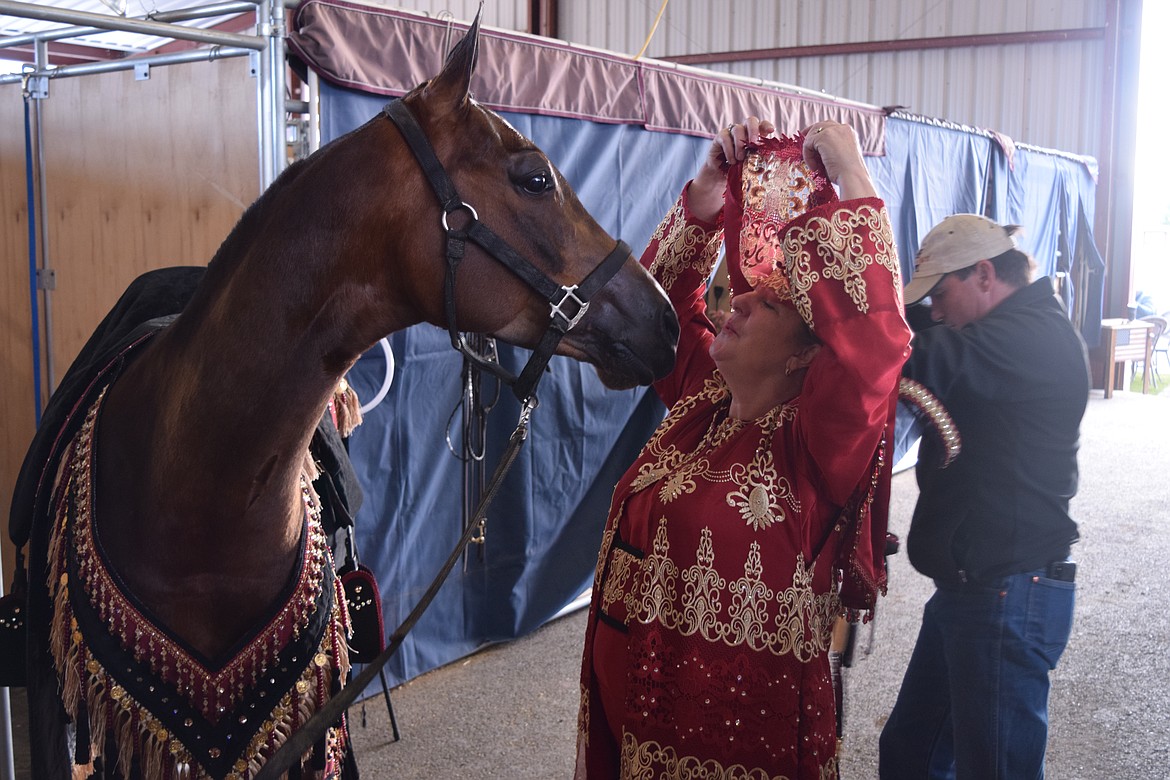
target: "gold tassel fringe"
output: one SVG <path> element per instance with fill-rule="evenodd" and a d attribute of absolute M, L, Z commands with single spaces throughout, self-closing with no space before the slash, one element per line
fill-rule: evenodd
<path fill-rule="evenodd" d="M 334 394 L 333 401 L 338 431 L 343 438 L 348 438 L 352 433 L 363 421 L 360 406 L 360 402 L 356 393 L 346 380 L 342 378 Z"/>

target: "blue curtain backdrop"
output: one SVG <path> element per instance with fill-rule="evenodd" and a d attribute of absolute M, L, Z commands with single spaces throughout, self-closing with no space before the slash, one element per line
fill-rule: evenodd
<path fill-rule="evenodd" d="M 488 515 L 485 545 L 472 546 L 387 669 L 392 686 L 490 644 L 522 636 L 547 621 L 589 586 L 613 486 L 665 412 L 651 391 L 607 391 L 591 367 L 556 357 L 541 385 L 530 437 Z M 445 330 L 418 325 L 390 337 L 397 370 L 386 400 L 369 412 L 350 440 L 350 452 L 366 495 L 357 519 L 359 556 L 379 577 L 388 631 L 396 627 L 417 602 L 462 531 L 463 464 L 449 451 L 448 438 L 460 449 L 461 358 L 451 349 Z M 1042 274 L 1062 273 L 1062 291 L 1086 320 L 1086 333 L 1094 342 L 1100 318 L 1102 265 L 1092 246 L 1093 176 L 1083 161 L 1033 150 L 1016 150 L 1011 167 L 1003 150 L 984 134 L 891 116 L 886 123 L 886 156 L 866 160 L 891 213 L 904 275 L 909 279 L 920 240 L 937 221 L 954 212 L 976 212 L 1028 227 L 1024 248 L 1035 254 Z M 649 131 L 637 126 L 508 113 L 506 119 L 546 151 L 602 226 L 639 252 L 708 149 L 709 139 Z M 323 137 L 327 142 L 376 116 L 387 99 L 322 84 Z M 490 476 L 516 422 L 518 405 L 505 389 L 488 416 L 487 471 Z M 374 349 L 357 363 L 349 379 L 364 400 L 380 388 L 386 367 L 382 350 Z M 898 459 L 918 436 L 908 416 L 900 416 L 895 455 Z M 500 344 L 502 362 L 518 371 L 529 353 Z M 486 397 L 494 396 L 494 380 L 484 380 Z M 1074 265 L 1081 290 L 1072 289 Z"/>

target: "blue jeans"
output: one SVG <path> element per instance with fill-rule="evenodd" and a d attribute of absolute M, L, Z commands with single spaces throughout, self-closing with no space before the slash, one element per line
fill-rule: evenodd
<path fill-rule="evenodd" d="M 937 585 L 937 590 L 925 606 L 922 626 L 895 705 L 880 738 L 879 776 L 883 780 L 1042 780 L 1047 736 L 1048 672 L 1055 668 L 1071 632 L 1076 584 L 1048 579 L 1042 570 L 1013 575 L 988 584 Z"/>

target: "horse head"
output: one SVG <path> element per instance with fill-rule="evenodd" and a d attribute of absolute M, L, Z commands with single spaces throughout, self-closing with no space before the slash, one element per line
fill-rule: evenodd
<path fill-rule="evenodd" d="M 441 72 L 403 97 L 463 200 L 473 209 L 479 221 L 549 279 L 561 286 L 579 284 L 617 245 L 584 208 L 571 187 L 545 154 L 501 117 L 474 101 L 469 88 L 477 57 L 479 16 L 466 35 L 452 50 Z M 593 297 L 585 314 L 560 342 L 556 352 L 595 365 L 600 378 L 608 387 L 625 388 L 659 379 L 672 368 L 679 328 L 675 312 L 664 291 L 628 251 L 618 271 Z M 487 333 L 513 344 L 533 348 L 550 325 L 550 303 L 477 245 L 470 243 L 456 276 L 455 297 L 459 330 Z M 434 324 L 447 325 L 444 309 L 432 294 L 423 317 Z M 440 211 L 434 194 L 420 191 L 415 202 L 427 214 Z M 441 214 L 421 217 L 419 230 L 431 230 L 428 219 L 438 226 Z M 452 220 L 468 216 L 452 212 Z"/>

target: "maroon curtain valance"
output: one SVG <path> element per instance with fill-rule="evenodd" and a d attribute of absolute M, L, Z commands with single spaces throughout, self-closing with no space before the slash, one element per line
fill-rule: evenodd
<path fill-rule="evenodd" d="M 750 84 L 732 77 L 651 60 L 638 60 L 561 41 L 496 30 L 481 30 L 478 64 L 471 88 L 479 101 L 497 110 L 587 119 L 599 122 L 637 124 L 651 130 L 708 136 L 717 128 L 752 114 L 774 120 L 780 132 L 792 134 L 819 120 L 832 119 L 855 127 L 865 155 L 884 155 L 885 114 L 879 108 L 787 91 L 780 85 Z M 297 8 L 289 41 L 292 49 L 323 78 L 337 85 L 375 94 L 400 95 L 437 73 L 452 43 L 465 32 L 468 26 L 412 13 L 333 0 L 308 0 Z"/>

